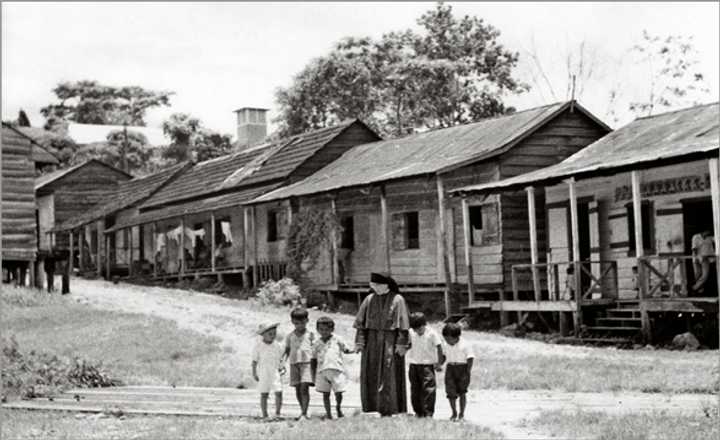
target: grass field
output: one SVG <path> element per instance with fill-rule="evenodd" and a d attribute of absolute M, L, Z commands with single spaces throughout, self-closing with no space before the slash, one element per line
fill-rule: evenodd
<path fill-rule="evenodd" d="M 375 418 L 355 417 L 329 421 L 312 420 L 305 422 L 276 422 L 266 423 L 245 419 L 182 417 L 140 417 L 128 416 L 122 420 L 114 417 L 102 418 L 87 416 L 79 418 L 66 414 L 3 410 L 2 414 L 3 422 L 3 438 L 16 440 L 25 439 L 105 439 L 109 438 L 161 440 L 196 439 L 210 440 L 219 439 L 324 439 L 331 440 L 344 439 L 348 440 L 361 438 L 377 440 L 386 439 L 503 439 L 501 435 L 484 428 L 467 423 L 416 419 L 412 417 Z"/>
<path fill-rule="evenodd" d="M 644 440 L 648 439 L 659 440 L 706 440 L 720 438 L 720 421 L 717 406 L 712 409 L 708 409 L 706 414 L 691 415 L 671 415 L 661 412 L 656 412 L 648 414 L 612 415 L 596 412 L 589 412 L 579 411 L 571 413 L 556 411 L 542 413 L 538 418 L 529 422 L 530 426 L 548 433 L 548 437 L 576 439 L 611 440 L 619 439 L 628 440 Z"/>

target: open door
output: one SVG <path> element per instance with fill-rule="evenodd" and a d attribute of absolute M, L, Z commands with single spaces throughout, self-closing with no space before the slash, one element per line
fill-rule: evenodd
<path fill-rule="evenodd" d="M 693 235 L 704 232 L 713 233 L 713 215 L 711 197 L 707 198 L 682 202 L 683 218 L 684 250 L 685 255 L 692 255 L 692 250 L 691 248 Z M 686 272 L 688 276 L 688 281 L 691 285 L 695 279 L 691 260 L 686 260 Z M 688 290 L 692 286 L 687 286 Z"/>

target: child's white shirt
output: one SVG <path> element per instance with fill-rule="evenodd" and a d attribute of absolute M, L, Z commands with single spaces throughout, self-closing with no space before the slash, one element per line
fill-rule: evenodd
<path fill-rule="evenodd" d="M 252 360 L 257 363 L 257 374 L 261 377 L 268 377 L 277 373 L 282 364 L 282 357 L 284 353 L 284 347 L 279 342 L 273 341 L 270 345 L 261 340 L 257 342 L 254 348 L 252 356 Z"/>
<path fill-rule="evenodd" d="M 421 336 L 413 329 L 409 330 L 410 335 L 411 347 L 406 354 L 406 358 L 409 364 L 423 364 L 421 365 L 436 364 L 438 361 L 437 350 L 437 346 L 443 344 L 437 333 L 433 329 L 426 327 L 424 332 Z"/>
<path fill-rule="evenodd" d="M 475 357 L 471 346 L 465 343 L 465 342 L 461 337 L 458 342 L 454 345 L 450 345 L 446 343 L 443 344 L 443 354 L 445 355 L 447 363 L 467 363 L 467 360 Z"/>

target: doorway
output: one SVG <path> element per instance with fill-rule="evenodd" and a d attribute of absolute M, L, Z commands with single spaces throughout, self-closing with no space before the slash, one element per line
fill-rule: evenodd
<path fill-rule="evenodd" d="M 692 255 L 692 237 L 696 234 L 706 232 L 713 233 L 713 220 L 712 203 L 710 197 L 705 198 L 681 201 L 682 205 L 683 223 L 684 251 L 684 255 Z M 692 262 L 686 259 L 686 272 L 688 275 L 688 283 L 692 284 L 695 280 Z"/>

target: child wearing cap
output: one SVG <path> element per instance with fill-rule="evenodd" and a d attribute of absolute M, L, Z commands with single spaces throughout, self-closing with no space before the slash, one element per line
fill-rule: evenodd
<path fill-rule="evenodd" d="M 269 393 L 272 392 L 275 394 L 275 402 L 276 418 L 280 418 L 282 403 L 282 390 L 281 375 L 285 373 L 285 369 L 282 361 L 284 350 L 283 346 L 276 340 L 278 323 L 260 325 L 257 334 L 261 336 L 261 340 L 257 342 L 254 348 L 252 358 L 252 367 L 253 377 L 258 383 L 258 389 L 260 392 L 260 403 L 263 419 L 268 419 L 268 412 L 267 408 Z"/>

